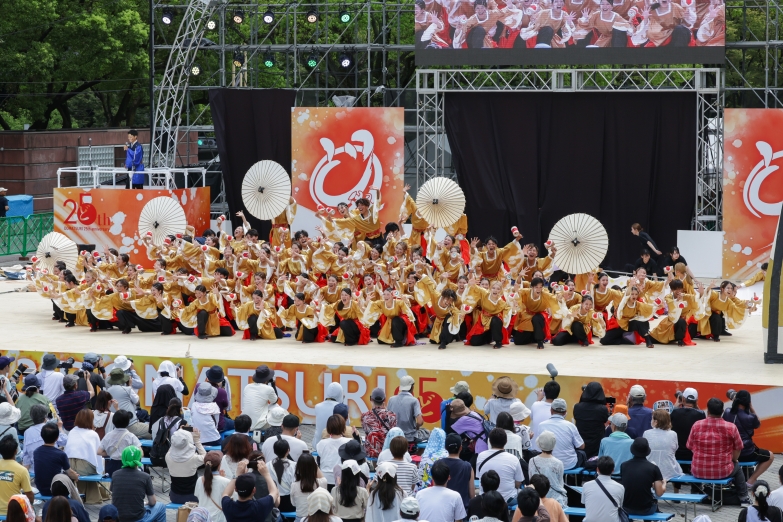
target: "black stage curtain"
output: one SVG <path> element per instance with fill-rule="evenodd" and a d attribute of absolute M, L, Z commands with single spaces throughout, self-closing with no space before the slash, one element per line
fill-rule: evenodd
<path fill-rule="evenodd" d="M 295 91 L 279 89 L 254 89 L 250 90 L 227 88 L 209 90 L 210 107 L 213 119 L 230 217 L 234 227 L 242 223 L 234 214 L 241 209 L 253 227 L 259 230 L 261 239 L 268 237 L 271 226 L 271 221 L 260 221 L 248 213 L 242 202 L 241 189 L 244 175 L 253 164 L 262 160 L 272 160 L 283 166 L 290 174 L 291 158 L 291 109 L 295 103 Z"/>
<path fill-rule="evenodd" d="M 446 93 L 445 98 L 445 124 L 459 183 L 465 192 L 470 237 L 496 235 L 503 245 L 512 238 L 510 227 L 517 225 L 527 241 L 542 246 L 554 224 L 565 215 L 578 212 L 590 214 L 601 221 L 609 234 L 609 251 L 601 267 L 618 270 L 638 258 L 641 248 L 639 240 L 629 232 L 634 221 L 641 223 L 664 253 L 676 243 L 677 229 L 690 229 L 695 197 L 696 133 L 696 101 L 694 93 Z"/>

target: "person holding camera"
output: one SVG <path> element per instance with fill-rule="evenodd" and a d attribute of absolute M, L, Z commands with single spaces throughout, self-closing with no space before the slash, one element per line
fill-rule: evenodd
<path fill-rule="evenodd" d="M 105 368 L 100 365 L 101 360 L 101 356 L 91 352 L 83 355 L 83 361 L 81 368 L 85 373 L 85 377 L 79 379 L 77 386 L 77 390 L 83 391 L 87 391 L 87 378 L 91 383 L 94 390 L 94 395 L 91 401 L 91 406 L 94 407 L 97 395 L 102 390 L 106 389 L 105 374 Z"/>
<path fill-rule="evenodd" d="M 94 390 L 91 383 L 87 381 L 87 391 L 81 391 L 77 390 L 77 386 L 79 378 L 84 378 L 85 373 L 82 369 L 73 374 L 66 375 L 63 380 L 63 384 L 65 392 L 61 395 L 55 401 L 60 418 L 63 423 L 63 427 L 66 431 L 70 431 L 73 427 L 76 416 L 88 403 L 94 395 Z"/>
<path fill-rule="evenodd" d="M 165 457 L 166 462 L 171 478 L 171 488 L 169 495 L 171 502 L 181 504 L 188 502 L 198 502 L 195 492 L 199 468 L 204 465 L 205 451 L 200 440 L 200 434 L 198 429 L 190 426 L 181 426 L 170 438 L 171 446 Z"/>
<path fill-rule="evenodd" d="M 142 440 L 151 438 L 149 431 L 149 424 L 145 422 L 140 422 L 136 415 L 136 410 L 139 403 L 139 397 L 130 384 L 132 376 L 124 371 L 121 367 L 116 367 L 111 370 L 107 383 L 108 387 L 106 390 L 118 404 L 118 409 L 128 411 L 132 416 L 128 430 Z"/>
<path fill-rule="evenodd" d="M 256 522 L 265 520 L 274 507 L 278 506 L 280 500 L 278 490 L 265 463 L 261 460 L 254 461 L 256 470 L 265 480 L 269 494 L 259 499 L 253 498 L 256 490 L 256 480 L 248 471 L 248 460 L 244 459 L 237 464 L 237 477 L 231 480 L 224 490 L 221 504 L 227 522 Z M 238 500 L 232 500 L 233 492 L 237 492 Z"/>
<path fill-rule="evenodd" d="M 138 141 L 138 131 L 134 129 L 130 129 L 127 136 L 128 140 L 123 147 L 126 153 L 125 168 L 132 173 L 130 180 L 131 188 L 136 189 L 143 189 L 145 180 L 143 160 L 143 150 L 142 146 Z"/>
<path fill-rule="evenodd" d="M 54 354 L 48 353 L 43 358 L 40 372 L 38 374 L 41 386 L 42 393 L 54 404 L 56 400 L 64 391 L 63 382 L 65 375 L 56 370 L 59 364 L 58 360 Z"/>
<path fill-rule="evenodd" d="M 752 486 L 774 461 L 774 457 L 770 451 L 757 447 L 753 440 L 754 431 L 760 427 L 760 421 L 751 403 L 751 394 L 745 390 L 740 390 L 734 394 L 731 408 L 724 411 L 722 419 L 736 425 L 743 442 L 743 448 L 739 457 L 739 461 L 756 461 L 758 464 L 751 476 L 747 479 L 747 483 Z"/>
<path fill-rule="evenodd" d="M 270 407 L 278 402 L 278 398 L 274 382 L 275 372 L 266 365 L 260 365 L 256 369 L 252 379 L 253 382 L 246 385 L 241 396 L 241 410 L 242 414 L 248 415 L 252 421 L 251 431 L 256 430 L 262 430 L 268 426 L 267 417 Z"/>

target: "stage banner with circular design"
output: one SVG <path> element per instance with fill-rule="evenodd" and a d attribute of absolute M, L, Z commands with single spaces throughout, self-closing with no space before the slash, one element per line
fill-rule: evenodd
<path fill-rule="evenodd" d="M 292 226 L 293 230 L 307 230 L 311 232 L 322 223 L 315 213 L 321 205 L 337 219 L 337 205 L 343 201 L 355 209 L 355 200 L 364 197 L 372 200 L 371 187 L 380 187 L 382 208 L 380 212 L 381 230 L 386 223 L 398 221 L 404 194 L 404 108 L 310 108 L 298 107 L 292 109 L 292 191 L 298 205 L 296 218 Z"/>
<path fill-rule="evenodd" d="M 145 246 L 141 242 L 138 231 L 139 216 L 146 204 L 156 197 L 170 197 L 183 208 L 188 224 L 193 225 L 199 235 L 210 226 L 210 187 L 204 187 L 181 189 L 96 189 L 72 187 L 72 188 L 54 188 L 54 230 L 63 234 L 78 244 L 91 244 L 102 251 L 106 247 L 115 248 L 121 253 L 129 253 L 132 264 L 140 264 L 146 268 L 152 268 L 154 261 L 147 258 Z"/>
<path fill-rule="evenodd" d="M 724 117 L 723 206 L 724 247 L 723 252 L 723 277 L 732 280 L 742 280 L 750 278 L 769 259 L 783 200 L 783 132 L 783 109 L 726 109 Z"/>

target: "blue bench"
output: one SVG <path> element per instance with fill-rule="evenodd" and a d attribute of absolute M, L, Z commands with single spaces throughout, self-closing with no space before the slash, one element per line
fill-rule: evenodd
<path fill-rule="evenodd" d="M 222 433 L 221 434 L 221 439 L 224 440 L 229 437 L 235 433 L 235 430 L 228 430 Z"/>
<path fill-rule="evenodd" d="M 37 500 L 47 501 L 52 499 L 54 497 L 50 496 L 46 496 L 39 493 L 38 493 L 34 495 L 34 499 Z"/>
<path fill-rule="evenodd" d="M 183 504 L 169 503 L 165 506 L 167 510 L 178 510 L 181 506 L 182 508 Z"/>
<path fill-rule="evenodd" d="M 696 505 L 701 503 L 708 496 L 705 494 L 689 494 L 665 493 L 662 495 L 657 497 L 659 500 L 686 503 L 692 503 L 694 508 L 694 519 L 696 516 Z M 582 493 L 584 487 L 572 486 L 567 486 L 567 487 L 578 493 Z M 687 511 L 687 506 L 684 514 L 685 522 L 688 520 Z"/>
<path fill-rule="evenodd" d="M 699 479 L 687 474 L 673 477 L 667 482 L 677 483 L 696 484 L 700 489 L 707 484 L 715 486 L 717 485 L 724 486 L 730 484 L 733 480 L 731 477 L 722 479 Z M 715 494 L 715 489 L 713 486 L 711 494 L 711 507 L 713 512 L 718 510 L 722 506 L 723 500 L 722 490 L 721 488 L 720 499 L 716 501 Z"/>
<path fill-rule="evenodd" d="M 668 521 L 674 517 L 674 513 L 657 513 L 652 515 L 633 515 L 629 514 L 629 520 L 654 521 Z M 564 513 L 569 516 L 579 516 L 584 517 L 586 513 L 585 508 L 569 507 L 564 509 Z"/>
<path fill-rule="evenodd" d="M 209 452 L 210 451 L 222 451 L 222 447 L 218 445 L 219 446 L 203 446 L 205 451 Z"/>
<path fill-rule="evenodd" d="M 151 459 L 149 458 L 142 458 L 141 461 L 142 465 L 148 466 L 152 466 Z"/>
<path fill-rule="evenodd" d="M 283 518 L 292 520 L 296 518 L 296 512 L 281 512 L 281 514 Z"/>
<path fill-rule="evenodd" d="M 140 440 L 142 448 L 143 447 L 152 447 L 153 445 L 153 441 L 148 439 Z"/>
<path fill-rule="evenodd" d="M 84 482 L 92 482 L 107 483 L 111 482 L 111 477 L 105 476 L 98 474 L 90 475 L 80 476 L 78 480 Z"/>
<path fill-rule="evenodd" d="M 746 480 L 749 478 L 755 468 L 759 463 L 756 461 L 741 461 L 738 465 L 742 468 L 746 478 Z M 683 465 L 691 465 L 693 461 L 689 460 L 677 460 L 678 464 Z"/>

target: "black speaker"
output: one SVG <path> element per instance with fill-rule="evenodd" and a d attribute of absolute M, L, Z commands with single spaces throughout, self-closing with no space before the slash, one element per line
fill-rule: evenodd
<path fill-rule="evenodd" d="M 94 244 L 77 244 L 77 248 L 79 252 L 81 252 L 85 250 L 89 252 L 91 252 L 95 250 L 96 249 Z"/>

